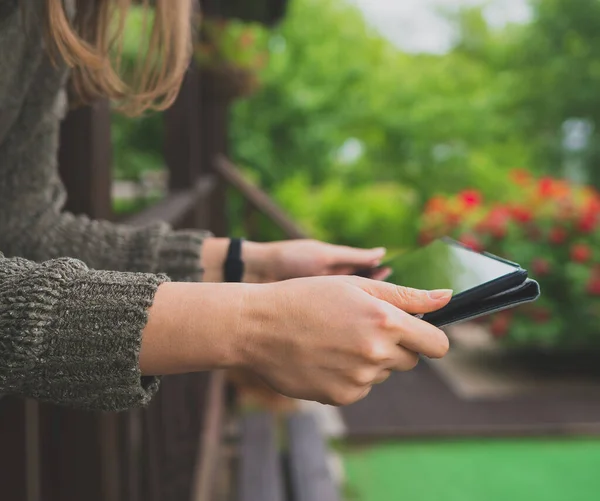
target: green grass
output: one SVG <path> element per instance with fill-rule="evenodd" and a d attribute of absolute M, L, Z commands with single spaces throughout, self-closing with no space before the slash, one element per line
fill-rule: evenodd
<path fill-rule="evenodd" d="M 361 448 L 345 448 L 343 453 L 348 479 L 345 499 L 353 501 L 600 501 L 600 440 L 594 440 L 487 440 L 480 441 L 397 443 Z"/>

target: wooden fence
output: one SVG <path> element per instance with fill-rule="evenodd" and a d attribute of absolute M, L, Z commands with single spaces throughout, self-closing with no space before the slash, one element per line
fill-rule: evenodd
<path fill-rule="evenodd" d="M 166 377 L 160 392 L 148 408 L 119 414 L 83 412 L 12 397 L 0 398 L 0 501 L 205 501 L 218 499 L 219 479 L 226 469 L 221 467 L 228 460 L 223 454 L 224 423 L 233 410 L 226 400 L 226 380 L 222 372 Z M 165 159 L 169 172 L 169 194 L 163 201 L 128 219 L 128 224 L 141 225 L 163 219 L 177 227 L 210 229 L 218 236 L 228 235 L 227 196 L 229 187 L 239 191 L 246 198 L 247 221 L 251 221 L 251 212 L 262 212 L 290 238 L 302 238 L 303 234 L 264 193 L 248 182 L 227 158 L 227 123 L 228 103 L 217 100 L 202 88 L 202 77 L 193 67 L 188 73 L 178 100 L 165 114 Z M 114 219 L 111 207 L 112 172 L 109 103 L 100 102 L 71 112 L 63 124 L 59 157 L 61 174 L 68 191 L 68 211 L 105 219 Z"/>

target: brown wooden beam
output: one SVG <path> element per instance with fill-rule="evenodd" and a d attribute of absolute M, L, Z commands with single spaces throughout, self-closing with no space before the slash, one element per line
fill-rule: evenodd
<path fill-rule="evenodd" d="M 214 160 L 220 155 L 227 155 L 229 138 L 228 137 L 229 111 L 230 103 L 225 100 L 221 100 L 210 91 L 210 86 L 203 84 L 209 77 L 201 73 L 200 80 L 200 106 L 198 111 L 200 116 L 200 136 L 202 168 L 207 172 L 213 172 Z M 210 230 L 218 237 L 228 237 L 229 227 L 226 202 L 227 196 L 227 186 L 223 180 L 218 179 L 210 201 Z"/>
<path fill-rule="evenodd" d="M 127 217 L 124 221 L 128 224 L 135 226 L 141 226 L 159 221 L 164 221 L 175 226 L 181 226 L 181 222 L 185 219 L 188 214 L 210 197 L 215 185 L 215 179 L 211 176 L 205 176 L 200 179 L 189 189 L 171 193 L 167 198 L 148 208 L 136 214 Z"/>
<path fill-rule="evenodd" d="M 198 71 L 195 67 L 191 66 L 184 80 L 179 94 L 172 107 L 167 110 L 164 115 L 165 125 L 165 143 L 164 147 L 165 159 L 169 173 L 169 186 L 172 191 L 186 190 L 193 186 L 201 173 L 200 142 L 200 128 L 198 112 L 199 104 L 199 76 Z"/>
<path fill-rule="evenodd" d="M 59 154 L 59 165 L 61 176 L 67 190 L 68 197 L 66 206 L 67 210 L 76 214 L 86 214 L 97 219 L 110 219 L 112 215 L 111 187 L 112 183 L 112 158 L 110 124 L 110 106 L 107 100 L 99 101 L 88 107 L 79 108 L 70 112 L 62 124 Z"/>
<path fill-rule="evenodd" d="M 267 194 L 258 187 L 248 181 L 235 165 L 224 156 L 218 156 L 214 162 L 214 170 L 220 177 L 242 194 L 248 204 L 271 220 L 275 224 L 291 239 L 300 239 L 307 238 L 306 233 L 300 228 L 296 224 Z"/>
<path fill-rule="evenodd" d="M 196 462 L 194 476 L 194 484 L 192 494 L 192 501 L 209 501 L 213 499 L 217 473 L 216 468 L 219 462 L 219 454 L 223 431 L 223 425 L 225 417 L 225 392 L 226 380 L 224 371 L 218 371 L 210 374 L 210 378 L 207 397 L 202 408 L 197 409 L 204 415 L 202 431 L 199 438 L 200 442 Z"/>

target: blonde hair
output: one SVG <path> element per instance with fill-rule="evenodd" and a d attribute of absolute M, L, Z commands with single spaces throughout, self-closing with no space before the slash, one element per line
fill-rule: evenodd
<path fill-rule="evenodd" d="M 191 29 L 192 0 L 72 0 L 75 8 L 74 16 L 70 17 L 62 0 L 44 0 L 46 12 L 46 38 L 52 58 L 60 57 L 72 70 L 73 89 L 80 100 L 86 103 L 103 96 L 114 100 L 118 109 L 127 114 L 134 115 L 149 109 L 161 110 L 169 106 L 175 99 L 188 66 L 191 52 Z M 142 4 L 145 10 L 145 32 L 149 32 L 148 47 L 140 46 L 138 62 L 134 71 L 126 75 L 122 68 L 120 55 L 122 50 L 126 16 L 133 3 Z M 150 12 L 153 8 L 154 12 L 153 21 Z"/>

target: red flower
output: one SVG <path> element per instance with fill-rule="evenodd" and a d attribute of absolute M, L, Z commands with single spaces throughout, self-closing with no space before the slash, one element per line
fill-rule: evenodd
<path fill-rule="evenodd" d="M 459 240 L 462 244 L 470 248 L 475 251 L 480 252 L 483 250 L 483 246 L 477 237 L 473 235 L 469 234 L 464 234 L 466 235 L 461 236 Z"/>
<path fill-rule="evenodd" d="M 476 207 L 480 205 L 482 201 L 482 196 L 478 191 L 474 190 L 466 190 L 459 194 L 459 198 L 463 205 L 466 209 L 470 209 Z"/>
<path fill-rule="evenodd" d="M 511 321 L 510 316 L 502 313 L 498 313 L 500 314 L 495 315 L 492 321 L 491 326 L 491 332 L 493 336 L 497 338 L 501 338 L 505 337 L 508 333 L 510 327 Z"/>
<path fill-rule="evenodd" d="M 536 275 L 541 277 L 546 275 L 550 273 L 551 267 L 550 262 L 543 258 L 535 258 L 532 262 L 532 269 L 535 274 Z"/>
<path fill-rule="evenodd" d="M 587 262 L 592 256 L 592 251 L 588 245 L 582 244 L 577 244 L 572 246 L 570 254 L 571 258 L 574 262 L 583 263 Z"/>
<path fill-rule="evenodd" d="M 548 177 L 544 177 L 539 180 L 538 185 L 538 191 L 540 195 L 544 198 L 563 198 L 569 195 L 571 191 L 571 187 L 567 182 L 563 180 L 559 180 Z"/>
<path fill-rule="evenodd" d="M 596 214 L 600 213 L 600 195 L 596 192 L 592 191 L 588 194 L 588 198 L 585 209 L 587 213 L 592 213 Z"/>
<path fill-rule="evenodd" d="M 500 206 L 496 206 L 490 211 L 485 220 L 481 221 L 477 226 L 477 230 L 481 232 L 489 233 L 496 238 L 502 238 L 506 236 L 509 219 L 509 213 L 507 208 Z"/>
<path fill-rule="evenodd" d="M 590 280 L 587 285 L 587 292 L 591 295 L 596 296 L 600 296 L 600 278 L 596 276 L 595 276 L 590 279 Z"/>
<path fill-rule="evenodd" d="M 579 221 L 577 226 L 579 231 L 585 234 L 588 234 L 594 231 L 597 223 L 597 214 L 590 212 L 588 212 L 582 216 Z"/>
<path fill-rule="evenodd" d="M 549 238 L 550 242 L 556 245 L 557 245 L 563 244 L 567 237 L 567 233 L 565 229 L 560 227 L 555 227 L 550 231 Z"/>
<path fill-rule="evenodd" d="M 553 196 L 554 192 L 554 180 L 548 177 L 544 177 L 538 181 L 538 189 L 540 194 L 544 197 L 549 197 Z"/>
<path fill-rule="evenodd" d="M 521 206 L 513 206 L 511 209 L 511 214 L 514 219 L 515 220 L 520 223 L 526 223 L 530 222 L 533 218 L 533 214 L 531 210 L 525 207 Z"/>
<path fill-rule="evenodd" d="M 496 218 L 488 222 L 488 229 L 492 236 L 498 239 L 501 239 L 505 237 L 507 233 L 508 222 L 507 219 L 500 218 Z"/>

